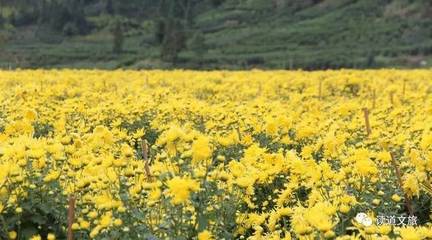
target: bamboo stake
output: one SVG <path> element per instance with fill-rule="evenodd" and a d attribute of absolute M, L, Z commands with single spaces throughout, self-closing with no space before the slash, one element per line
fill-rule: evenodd
<path fill-rule="evenodd" d="M 67 235 L 67 240 L 73 240 L 74 237 L 73 234 L 72 226 L 74 222 L 75 206 L 75 202 L 76 200 L 74 195 L 71 195 L 69 198 L 68 211 L 67 222 L 68 226 Z"/>
<path fill-rule="evenodd" d="M 405 205 L 408 211 L 410 216 L 413 216 L 414 212 L 413 211 L 411 200 L 408 195 L 407 195 L 403 189 L 402 175 L 396 161 L 396 158 L 393 152 L 390 152 L 392 164 L 394 169 L 395 169 L 396 175 L 398 180 L 399 186 L 404 195 Z"/>
<path fill-rule="evenodd" d="M 364 116 L 365 120 L 365 124 L 367 136 L 369 136 L 371 134 L 371 130 L 369 118 L 369 110 L 367 108 L 363 108 Z"/>

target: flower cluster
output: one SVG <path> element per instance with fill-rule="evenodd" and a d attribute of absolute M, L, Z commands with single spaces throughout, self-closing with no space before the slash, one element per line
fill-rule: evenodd
<path fill-rule="evenodd" d="M 70 226 L 76 239 L 308 239 L 432 239 L 431 207 L 432 187 L 432 72 L 428 70 L 323 71 L 317 72 L 289 71 L 247 71 L 241 72 L 219 71 L 206 72 L 182 71 L 17 70 L 0 72 L 0 239 L 64 239 Z M 383 224 L 382 216 L 416 217 L 416 225 Z M 69 201 L 74 205 L 74 222 L 68 227 Z M 365 225 L 355 220 L 359 212 L 372 222 Z"/>

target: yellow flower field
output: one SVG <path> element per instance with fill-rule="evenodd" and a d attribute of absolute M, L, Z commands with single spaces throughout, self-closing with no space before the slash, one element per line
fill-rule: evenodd
<path fill-rule="evenodd" d="M 432 70 L 323 71 L 319 72 L 287 71 L 217 71 L 205 72 L 181 71 L 17 70 L 0 72 L 0 239 L 66 239 L 69 226 L 75 239 L 298 239 L 432 239 L 431 201 L 432 188 Z"/>

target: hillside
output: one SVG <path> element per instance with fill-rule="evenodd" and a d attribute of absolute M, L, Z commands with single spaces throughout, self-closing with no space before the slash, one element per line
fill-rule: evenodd
<path fill-rule="evenodd" d="M 3 1 L 2 12 L 4 24 L 1 31 L 7 40 L 1 47 L 0 67 L 49 67 L 106 68 L 200 68 L 204 69 L 223 68 L 232 69 L 257 67 L 262 68 L 292 68 L 315 69 L 338 68 L 409 67 L 427 67 L 432 65 L 432 4 L 426 0 L 325 0 L 321 1 L 277 0 L 251 0 L 243 1 L 228 0 L 224 1 L 201 1 L 194 10 L 193 22 L 182 30 L 188 38 L 185 45 L 178 54 L 178 60 L 174 63 L 161 59 L 161 44 L 155 40 L 156 21 L 161 18 L 156 13 L 156 4 L 139 4 L 135 1 L 120 4 L 115 14 L 111 15 L 98 10 L 102 1 L 84 1 L 84 17 L 91 27 L 89 31 L 76 34 L 69 34 L 52 30 L 35 20 L 13 25 L 7 22 L 8 16 L 17 11 L 17 4 L 13 2 Z M 122 20 L 124 34 L 123 52 L 116 54 L 112 53 L 113 38 L 111 21 L 114 17 Z M 193 41 L 199 35 L 200 41 Z"/>

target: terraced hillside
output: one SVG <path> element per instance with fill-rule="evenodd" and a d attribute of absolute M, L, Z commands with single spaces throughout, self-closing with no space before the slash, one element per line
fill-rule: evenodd
<path fill-rule="evenodd" d="M 111 15 L 105 11 L 106 1 L 83 0 L 83 16 L 87 23 L 88 29 L 77 34 L 68 34 L 74 28 L 66 24 L 61 31 L 56 31 L 48 27 L 43 20 L 32 20 L 29 3 L 19 6 L 18 2 L 27 0 L 9 1 L 2 0 L 2 39 L 8 39 L 1 45 L 3 49 L 0 59 L 1 67 L 43 67 L 128 68 L 169 68 L 173 67 L 192 68 L 226 68 L 231 69 L 259 67 L 264 68 L 298 68 L 309 69 L 342 68 L 399 67 L 428 67 L 432 61 L 430 57 L 432 50 L 432 4 L 425 0 L 323 0 L 319 1 L 277 0 L 253 0 L 197 1 L 192 13 L 191 23 L 181 29 L 187 39 L 178 54 L 178 60 L 174 63 L 161 60 L 161 45 L 156 39 L 157 22 L 159 21 L 158 6 L 150 1 L 134 1 L 122 2 Z M 119 54 L 112 54 L 112 18 L 119 18 L 123 24 L 124 34 L 123 52 Z M 194 38 L 198 32 L 201 37 L 197 44 Z M 19 16 L 29 14 L 30 20 Z"/>

